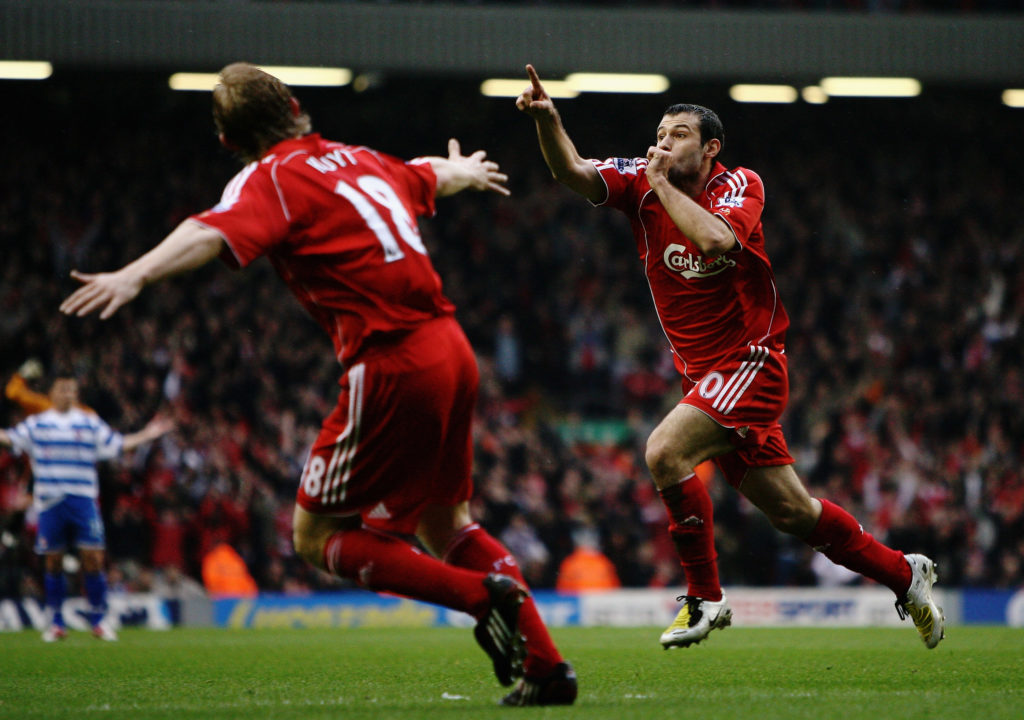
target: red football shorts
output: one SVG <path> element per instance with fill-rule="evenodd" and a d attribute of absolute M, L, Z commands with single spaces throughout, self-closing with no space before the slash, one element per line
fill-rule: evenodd
<path fill-rule="evenodd" d="M 472 419 L 480 379 L 474 353 L 456 320 L 442 317 L 420 327 L 396 345 L 370 350 L 338 381 L 342 389 L 335 409 L 324 422 L 305 466 L 296 500 L 304 510 L 317 515 L 361 515 L 364 524 L 391 532 L 414 534 L 420 513 L 429 504 L 456 505 L 472 496 Z"/>
<path fill-rule="evenodd" d="M 700 410 L 721 426 L 730 430 L 730 440 L 737 447 L 734 451 L 713 459 L 730 484 L 738 489 L 748 468 L 785 465 L 793 463 L 778 419 L 786 406 L 789 391 L 787 363 L 785 354 L 762 346 L 752 346 L 725 360 L 695 383 L 683 379 L 684 398 L 680 402 Z"/>

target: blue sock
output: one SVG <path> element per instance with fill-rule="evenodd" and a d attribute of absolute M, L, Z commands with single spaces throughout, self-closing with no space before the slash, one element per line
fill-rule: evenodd
<path fill-rule="evenodd" d="M 52 573 L 46 572 L 44 575 L 44 587 L 46 608 L 50 608 L 53 624 L 61 627 L 65 627 L 65 623 L 62 612 L 62 608 L 67 592 L 67 585 L 65 576 L 63 572 L 57 573 Z"/>
<path fill-rule="evenodd" d="M 84 574 L 84 583 L 87 599 L 91 607 L 90 618 L 91 625 L 97 625 L 103 618 L 107 611 L 107 583 L 105 573 L 101 572 Z"/>

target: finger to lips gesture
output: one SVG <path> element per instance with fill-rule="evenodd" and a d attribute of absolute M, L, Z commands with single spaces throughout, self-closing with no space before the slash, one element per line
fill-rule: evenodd
<path fill-rule="evenodd" d="M 665 174 L 670 164 L 670 153 L 663 149 L 655 146 L 649 146 L 647 153 L 648 166 L 646 171 L 648 175 L 659 174 L 657 173 Z"/>

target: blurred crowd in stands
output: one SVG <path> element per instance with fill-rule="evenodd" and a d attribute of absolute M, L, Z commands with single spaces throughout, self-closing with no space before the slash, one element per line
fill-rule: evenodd
<path fill-rule="evenodd" d="M 945 586 L 1024 586 L 1024 341 L 1024 223 L 1014 198 L 1024 184 L 1019 112 L 1000 106 L 995 93 L 938 93 L 911 100 L 832 102 L 823 106 L 734 105 L 717 89 L 694 86 L 651 98 L 587 96 L 560 104 L 565 121 L 584 156 L 644 155 L 664 107 L 676 100 L 716 107 L 726 127 L 725 163 L 755 169 L 766 184 L 765 232 L 779 287 L 793 322 L 788 337 L 792 396 L 783 422 L 799 471 L 813 491 L 841 502 L 873 533 L 894 547 L 935 557 Z M 308 567 L 291 551 L 293 497 L 307 448 L 334 401 L 340 370 L 326 339 L 292 299 L 265 260 L 238 274 L 216 263 L 187 278 L 166 282 L 108 320 L 64 318 L 56 308 L 73 286 L 68 271 L 114 269 L 151 246 L 189 213 L 214 205 L 236 166 L 215 144 L 205 94 L 173 94 L 148 76 L 112 76 L 4 89 L 25 114 L 6 118 L 0 225 L 0 340 L 4 383 L 27 357 L 38 358 L 49 372 L 68 367 L 81 379 L 83 399 L 115 428 L 133 432 L 156 412 L 174 416 L 178 430 L 101 471 L 112 588 L 174 592 L 200 578 L 203 558 L 222 542 L 238 550 L 261 590 L 293 593 L 340 586 Z M 679 397 L 679 385 L 624 218 L 560 190 L 545 172 L 530 123 L 507 101 L 479 97 L 472 83 L 408 81 L 366 92 L 298 90 L 323 135 L 404 156 L 442 153 L 449 135 L 488 150 L 511 176 L 512 198 L 473 196 L 439 201 L 439 216 L 423 222 L 424 236 L 481 363 L 483 382 L 476 420 L 475 515 L 511 548 L 536 587 L 555 587 L 569 555 L 594 554 L 605 586 L 681 588 L 682 578 L 665 530 L 666 518 L 642 459 L 646 436 Z M 713 471 L 709 473 L 723 581 L 728 585 L 813 585 L 856 581 L 799 543 L 779 534 Z M 42 565 L 32 550 L 28 464 L 4 452 L 0 456 L 0 596 L 38 595 Z M 10 426 L 22 416 L 16 404 L 2 401 L 0 424 Z"/>

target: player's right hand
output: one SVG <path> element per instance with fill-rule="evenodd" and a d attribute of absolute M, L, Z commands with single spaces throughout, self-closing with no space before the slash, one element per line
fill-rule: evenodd
<path fill-rule="evenodd" d="M 115 272 L 90 274 L 72 270 L 71 277 L 84 284 L 62 302 L 59 309 L 64 314 L 82 317 L 102 308 L 99 319 L 108 319 L 122 306 L 133 300 L 142 289 L 144 283 L 123 269 Z"/>
<path fill-rule="evenodd" d="M 649 146 L 646 156 L 648 161 L 646 173 L 650 179 L 656 176 L 660 176 L 667 179 L 668 175 L 668 171 L 671 165 L 671 154 L 663 148 L 656 146 Z"/>
<path fill-rule="evenodd" d="M 520 110 L 535 118 L 554 114 L 554 103 L 544 88 L 535 69 L 531 64 L 527 64 L 526 68 L 531 84 L 521 94 L 516 101 L 516 107 Z"/>

